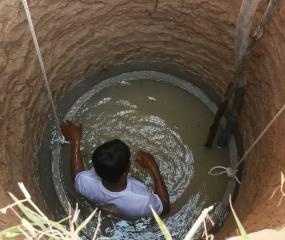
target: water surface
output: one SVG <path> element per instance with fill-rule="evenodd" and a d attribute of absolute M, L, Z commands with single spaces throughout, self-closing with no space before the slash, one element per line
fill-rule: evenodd
<path fill-rule="evenodd" d="M 81 123 L 83 127 L 82 152 L 85 156 L 86 167 L 91 168 L 90 155 L 97 146 L 111 139 L 118 138 L 124 141 L 130 146 L 132 154 L 142 149 L 153 154 L 158 164 L 170 194 L 171 206 L 171 213 L 163 219 L 175 239 L 182 239 L 203 209 L 215 203 L 219 203 L 223 196 L 228 178 L 224 175 L 216 177 L 209 176 L 208 172 L 211 167 L 218 165 L 228 165 L 228 151 L 223 149 L 207 149 L 203 147 L 209 127 L 213 119 L 213 115 L 210 111 L 200 100 L 183 89 L 166 83 L 153 80 L 137 80 L 135 81 L 124 81 L 102 89 L 81 106 L 75 114 L 72 120 Z M 110 219 L 104 216 L 103 221 L 102 234 L 115 239 L 164 239 L 153 219 L 140 219 L 134 222 Z M 152 181 L 149 175 L 132 162 L 131 175 L 141 180 L 151 188 Z M 68 157 L 64 150 L 63 155 L 63 169 L 69 169 Z"/>

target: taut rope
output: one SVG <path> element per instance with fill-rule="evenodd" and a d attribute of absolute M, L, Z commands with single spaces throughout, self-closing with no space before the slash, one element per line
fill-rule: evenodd
<path fill-rule="evenodd" d="M 220 166 L 216 166 L 210 169 L 209 174 L 213 176 L 217 176 L 226 173 L 228 177 L 234 177 L 240 184 L 240 182 L 236 176 L 236 173 L 241 163 L 245 160 L 248 155 L 256 145 L 261 139 L 268 130 L 276 120 L 283 112 L 285 109 L 285 102 L 284 104 L 274 116 L 273 118 L 267 125 L 264 129 L 259 135 L 256 139 L 247 150 L 242 157 L 238 162 L 233 168 L 229 167 Z M 219 169 L 222 171 L 215 171 Z"/>
<path fill-rule="evenodd" d="M 26 0 L 21 0 L 23 4 L 24 8 L 27 18 L 29 27 L 32 37 L 36 51 L 37 55 L 40 65 L 44 81 L 48 96 L 52 109 L 53 114 L 56 126 L 58 132 L 60 137 L 61 137 L 61 131 L 60 122 L 57 114 L 56 109 L 51 90 L 49 82 L 47 76 L 46 71 L 41 52 L 39 46 L 35 31 L 32 20 L 31 14 Z"/>

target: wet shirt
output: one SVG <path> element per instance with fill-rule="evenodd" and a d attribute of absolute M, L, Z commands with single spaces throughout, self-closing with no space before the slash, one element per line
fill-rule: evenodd
<path fill-rule="evenodd" d="M 107 189 L 103 186 L 101 178 L 95 172 L 94 168 L 78 173 L 75 179 L 75 187 L 78 192 L 85 197 L 91 201 L 97 204 L 113 204 L 119 211 L 123 216 L 132 217 L 146 217 L 152 215 L 150 207 L 151 205 L 155 211 L 160 214 L 162 212 L 163 208 L 162 202 L 158 196 L 150 191 L 144 184 L 137 180 L 131 177 L 127 177 L 127 184 L 126 188 L 122 191 L 118 192 L 112 192 Z"/>

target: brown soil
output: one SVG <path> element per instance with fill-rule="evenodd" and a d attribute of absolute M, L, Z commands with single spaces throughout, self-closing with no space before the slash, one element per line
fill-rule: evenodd
<path fill-rule="evenodd" d="M 89 73 L 102 71 L 111 65 L 135 60 L 148 61 L 159 60 L 183 65 L 221 95 L 232 76 L 233 65 L 234 31 L 241 0 L 195 0 L 159 1 L 158 10 L 154 11 L 155 1 L 132 0 L 100 1 L 94 0 L 62 1 L 50 0 L 40 1 L 30 0 L 31 11 L 54 95 L 58 99 L 72 86 Z M 23 9 L 20 1 L 2 0 L 0 4 L 0 70 L 1 74 L 0 89 L 0 164 L 1 168 L 0 183 L 0 202 L 2 207 L 8 203 L 7 191 L 17 192 L 17 181 L 23 181 L 41 207 L 44 207 L 35 173 L 38 147 L 45 126 L 49 104 L 43 86 L 42 78 Z M 285 3 L 281 0 L 281 5 L 258 47 L 249 67 L 249 79 L 244 106 L 240 120 L 240 129 L 246 149 L 285 101 L 284 67 L 285 55 Z M 280 117 L 252 152 L 246 161 L 241 188 L 235 207 L 247 231 L 255 231 L 265 228 L 279 228 L 284 224 L 285 208 L 277 208 L 278 196 L 270 201 L 269 197 L 280 181 L 280 171 L 285 168 L 285 147 L 285 137 L 284 116 Z M 235 225 L 229 217 L 223 230 L 219 235 L 220 240 L 234 233 Z M 0 229 L 15 222 L 15 218 L 1 217 Z"/>

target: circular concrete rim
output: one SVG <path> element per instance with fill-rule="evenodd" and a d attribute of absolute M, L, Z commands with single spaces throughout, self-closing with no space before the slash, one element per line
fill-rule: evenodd
<path fill-rule="evenodd" d="M 124 84 L 129 81 L 150 80 L 160 81 L 183 89 L 198 98 L 211 112 L 215 113 L 217 109 L 216 105 L 201 89 L 190 82 L 169 74 L 164 73 L 155 71 L 132 71 L 134 72 L 123 73 L 106 79 L 96 84 L 89 90 L 81 96 L 78 99 L 70 108 L 65 115 L 64 120 L 72 120 L 73 117 L 83 104 L 95 94 L 107 87 L 118 84 Z M 60 171 L 60 159 L 61 151 L 60 142 L 54 140 L 52 155 L 52 170 L 54 174 L 52 176 L 55 189 L 60 202 L 62 206 L 67 214 L 70 210 L 70 206 L 73 206 L 70 202 L 64 187 L 62 183 Z M 226 187 L 224 195 L 221 202 L 223 208 L 228 208 L 228 203 L 229 195 L 233 195 L 237 185 L 236 181 L 232 178 L 230 178 Z M 235 139 L 232 134 L 228 147 L 229 151 L 229 160 L 230 166 L 234 166 L 237 162 L 238 158 L 237 144 Z M 226 120 L 223 118 L 223 126 Z"/>

